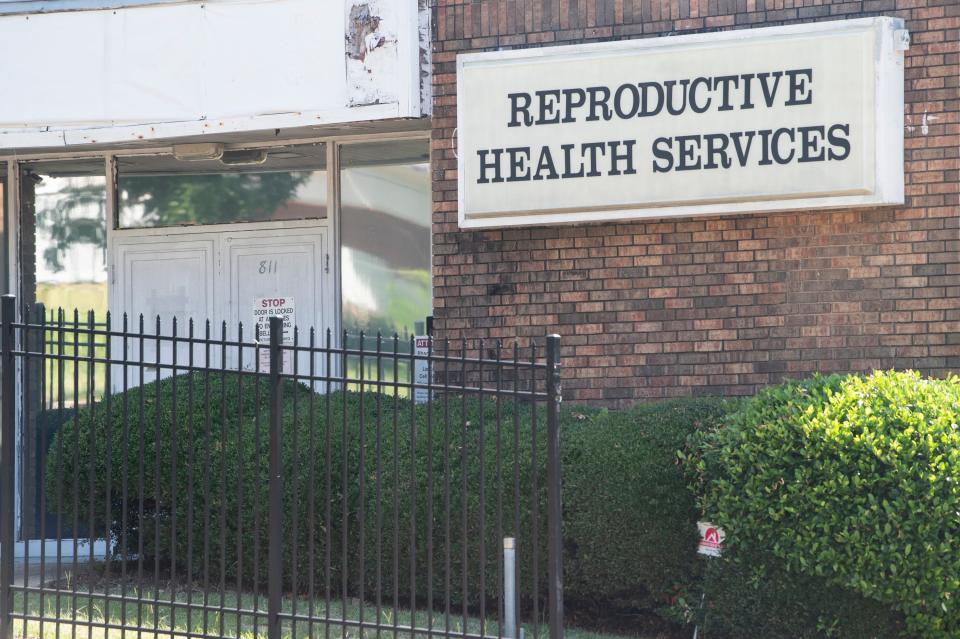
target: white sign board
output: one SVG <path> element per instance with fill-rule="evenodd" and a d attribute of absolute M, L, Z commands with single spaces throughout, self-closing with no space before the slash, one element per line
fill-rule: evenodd
<path fill-rule="evenodd" d="M 467 228 L 599 221 L 686 215 L 903 203 L 903 49 L 908 37 L 899 18 L 871 18 L 693 35 L 460 55 L 457 59 L 459 225 Z"/>
<path fill-rule="evenodd" d="M 429 373 L 431 368 L 428 358 L 432 351 L 431 346 L 431 337 L 427 336 L 414 336 L 415 343 L 414 380 L 415 384 L 420 385 L 427 385 L 430 381 Z M 415 403 L 426 403 L 429 397 L 427 388 L 414 388 L 414 399 Z"/>
<path fill-rule="evenodd" d="M 295 299 L 291 296 L 275 296 L 255 299 L 253 305 L 253 316 L 256 321 L 256 335 L 261 347 L 258 352 L 258 372 L 270 372 L 270 351 L 268 347 L 270 334 L 269 323 L 270 317 L 280 317 L 283 321 L 281 342 L 285 345 L 293 345 L 294 339 L 294 329 L 296 325 L 295 312 Z M 282 373 L 293 373 L 293 350 L 286 349 L 282 351 Z"/>
<path fill-rule="evenodd" d="M 697 552 L 703 555 L 715 557 L 720 557 L 722 553 L 722 545 L 725 538 L 725 534 L 723 530 L 708 522 L 697 522 L 699 537 Z"/>
<path fill-rule="evenodd" d="M 11 59 L 30 49 L 30 65 L 4 65 L 4 86 L 17 86 L 17 92 L 6 91 L 0 106 L 0 148 L 48 147 L 137 142 L 163 139 L 309 127 L 421 116 L 421 72 L 429 67 L 428 57 L 421 66 L 421 27 L 429 33 L 428 12 L 421 13 L 416 2 L 328 0 L 271 0 L 267 2 L 154 2 L 149 5 L 84 11 L 52 11 L 47 2 L 21 2 L 31 7 L 0 16 L 0 57 Z"/>

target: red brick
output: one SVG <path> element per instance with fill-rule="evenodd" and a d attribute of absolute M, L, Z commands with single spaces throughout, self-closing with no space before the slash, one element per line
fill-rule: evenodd
<path fill-rule="evenodd" d="M 909 198 L 905 207 L 839 211 L 814 211 L 479 232 L 458 231 L 454 145 L 456 90 L 452 63 L 456 54 L 473 50 L 559 44 L 685 32 L 791 23 L 833 16 L 852 18 L 876 14 L 855 1 L 777 2 L 690 0 L 649 0 L 617 3 L 599 14 L 597 0 L 486 0 L 446 0 L 435 8 L 433 165 L 434 181 L 434 308 L 440 337 L 519 337 L 525 346 L 531 337 L 559 331 L 572 361 L 563 368 L 565 397 L 570 401 L 622 406 L 638 401 L 713 391 L 744 396 L 787 375 L 800 376 L 819 370 L 865 370 L 901 365 L 906 360 L 926 374 L 943 375 L 960 367 L 960 287 L 950 285 L 960 274 L 960 198 L 960 116 L 957 84 L 960 17 L 945 0 L 896 0 L 896 14 L 906 18 L 913 42 L 907 54 L 905 187 Z M 516 295 L 487 296 L 488 286 L 497 283 L 515 286 Z M 445 14 L 457 11 L 463 16 L 448 22 Z"/>

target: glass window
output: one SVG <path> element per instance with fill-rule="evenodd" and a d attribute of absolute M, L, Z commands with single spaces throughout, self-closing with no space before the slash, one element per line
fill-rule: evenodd
<path fill-rule="evenodd" d="M 21 303 L 30 306 L 36 303 L 43 304 L 49 313 L 60 307 L 70 314 L 77 308 L 84 318 L 87 311 L 93 310 L 98 321 L 103 319 L 107 310 L 106 182 L 104 162 L 102 158 L 69 161 L 41 162 L 21 165 L 20 195 L 21 207 Z"/>
<path fill-rule="evenodd" d="M 372 335 L 381 330 L 386 336 L 397 332 L 403 337 L 409 336 L 432 311 L 431 264 L 431 196 L 429 166 L 429 144 L 427 139 L 346 145 L 341 148 L 341 238 L 342 316 L 344 329 L 354 336 L 362 330 Z"/>
<path fill-rule="evenodd" d="M 66 326 L 72 326 L 75 308 L 84 327 L 91 319 L 96 327 L 103 328 L 107 309 L 107 230 L 106 199 L 107 183 L 103 158 L 28 163 L 20 165 L 20 230 L 19 237 L 20 283 L 18 303 L 31 322 L 57 322 L 59 308 L 64 310 Z M 39 500 L 40 465 L 44 447 L 49 446 L 67 413 L 59 409 L 81 406 L 99 400 L 105 392 L 105 365 L 89 361 L 106 356 L 106 345 L 103 336 L 94 337 L 91 349 L 89 337 L 81 334 L 62 343 L 32 330 L 25 335 L 25 347 L 32 352 L 42 351 L 67 357 L 24 360 L 20 381 L 23 391 L 22 429 L 23 454 L 18 459 L 21 480 L 22 535 L 29 539 L 36 535 L 42 519 L 46 517 L 46 531 L 56 530 L 53 515 L 44 512 Z"/>
<path fill-rule="evenodd" d="M 188 160 L 178 159 L 172 155 L 118 157 L 118 224 L 120 228 L 138 228 L 322 218 L 327 217 L 327 186 L 325 145 L 315 144 L 259 150 L 225 151 L 219 159 Z"/>

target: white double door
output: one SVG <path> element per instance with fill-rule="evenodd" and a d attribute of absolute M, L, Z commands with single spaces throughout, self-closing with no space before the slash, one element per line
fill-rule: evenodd
<path fill-rule="evenodd" d="M 175 318 L 178 338 L 187 338 L 191 319 L 195 338 L 206 338 L 208 319 L 211 339 L 219 341 L 225 336 L 231 342 L 242 336 L 244 343 L 257 341 L 257 322 L 265 322 L 265 309 L 282 305 L 299 331 L 301 345 L 308 342 L 310 329 L 315 329 L 317 344 L 324 344 L 326 328 L 334 328 L 334 292 L 328 228 L 324 226 L 291 226 L 289 222 L 247 227 L 236 226 L 184 229 L 114 232 L 110 239 L 111 264 L 109 302 L 115 328 L 120 328 L 126 312 L 128 331 L 139 333 L 142 313 L 145 335 L 159 334 L 170 338 Z M 257 358 L 254 349 L 206 347 L 178 340 L 175 353 L 170 339 L 150 340 L 116 339 L 111 344 L 116 357 L 125 348 L 125 357 L 145 361 L 142 380 L 140 367 L 128 367 L 126 384 L 121 370 L 112 374 L 115 391 L 154 380 L 158 369 L 164 377 L 173 372 L 174 355 L 178 366 L 196 365 L 257 370 Z M 311 362 L 305 353 L 295 360 L 299 374 L 309 374 Z M 288 371 L 294 364 L 289 354 L 284 365 Z M 285 331 L 287 343 L 292 342 L 292 331 Z M 314 362 L 314 374 L 322 372 Z"/>

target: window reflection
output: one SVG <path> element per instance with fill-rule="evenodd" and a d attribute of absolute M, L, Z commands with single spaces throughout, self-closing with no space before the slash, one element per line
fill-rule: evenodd
<path fill-rule="evenodd" d="M 75 308 L 83 315 L 92 310 L 98 320 L 104 317 L 107 306 L 107 254 L 106 181 L 103 159 L 30 164 L 22 167 L 21 190 L 22 215 L 21 254 L 23 261 L 21 272 L 21 295 L 25 304 L 41 303 L 49 312 L 61 307 L 71 314 Z"/>
<path fill-rule="evenodd" d="M 256 152 L 245 152 L 244 161 L 236 165 L 230 164 L 226 154 L 222 160 L 183 161 L 169 155 L 119 158 L 118 163 L 118 193 L 119 227 L 138 228 L 322 218 L 327 216 L 327 186 L 325 148 L 322 144 L 284 147 Z"/>
<path fill-rule="evenodd" d="M 343 326 L 350 334 L 383 332 L 387 336 L 397 332 L 403 338 L 413 333 L 417 322 L 423 322 L 432 311 L 431 268 L 431 205 L 429 175 L 429 149 L 427 140 L 349 145 L 341 148 L 341 213 Z"/>
<path fill-rule="evenodd" d="M 35 538 L 45 517 L 47 531 L 56 531 L 55 518 L 41 507 L 39 493 L 41 461 L 56 432 L 71 420 L 74 408 L 100 400 L 105 393 L 105 338 L 82 332 L 92 322 L 96 328 L 104 328 L 107 305 L 107 250 L 106 181 L 104 159 L 98 158 L 21 164 L 20 187 L 20 242 L 19 302 L 26 319 L 32 322 L 63 323 L 69 329 L 74 327 L 74 308 L 80 325 L 72 337 L 58 340 L 52 335 L 30 330 L 24 333 L 25 349 L 31 352 L 47 352 L 47 358 L 24 358 L 19 380 L 22 388 L 22 441 L 24 454 L 18 458 L 20 483 L 21 533 L 26 539 Z M 66 525 L 65 536 L 72 534 Z"/>

